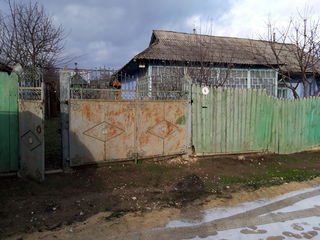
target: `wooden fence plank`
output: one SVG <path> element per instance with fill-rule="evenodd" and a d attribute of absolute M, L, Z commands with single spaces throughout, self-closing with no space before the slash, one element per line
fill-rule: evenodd
<path fill-rule="evenodd" d="M 247 151 L 258 151 L 267 150 L 271 152 L 282 153 L 291 153 L 306 150 L 311 147 L 320 146 L 320 98 L 311 98 L 294 100 L 278 99 L 266 95 L 265 91 L 257 90 L 233 89 L 219 89 L 209 88 L 209 94 L 205 96 L 201 92 L 201 86 L 193 86 L 192 91 L 193 100 L 192 109 L 192 141 L 197 153 L 229 153 Z"/>

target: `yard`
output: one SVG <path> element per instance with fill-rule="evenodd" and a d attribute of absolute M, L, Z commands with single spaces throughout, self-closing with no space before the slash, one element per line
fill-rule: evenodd
<path fill-rule="evenodd" d="M 234 192 L 254 190 L 264 186 L 279 185 L 288 182 L 309 180 L 320 175 L 320 152 L 314 151 L 288 155 L 262 154 L 239 156 L 207 157 L 208 158 L 186 160 L 181 158 L 151 162 L 115 164 L 98 167 L 89 167 L 74 169 L 64 173 L 47 176 L 45 182 L 41 183 L 14 178 L 3 178 L 0 182 L 0 238 L 4 238 L 12 235 L 37 231 L 55 230 L 75 222 L 80 222 L 97 213 L 107 211 L 113 213 L 104 220 L 109 221 L 130 212 L 144 212 L 162 208 L 179 208 L 192 205 L 202 205 L 208 198 L 232 198 Z"/>

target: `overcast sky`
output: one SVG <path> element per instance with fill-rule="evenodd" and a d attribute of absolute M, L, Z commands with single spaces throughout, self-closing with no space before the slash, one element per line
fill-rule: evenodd
<path fill-rule="evenodd" d="M 200 0 L 38 0 L 39 3 L 43 4 L 49 14 L 53 17 L 55 24 L 61 24 L 64 28 L 67 35 L 65 47 L 65 52 L 70 56 L 78 56 L 76 60 L 81 68 L 109 67 L 118 68 L 124 65 L 136 54 L 147 48 L 151 36 L 152 30 L 156 29 L 186 32 L 191 32 L 194 27 L 203 33 L 211 33 L 212 35 L 257 38 L 266 32 L 266 23 L 270 17 L 277 25 L 284 25 L 290 17 L 295 15 L 298 9 L 302 11 L 308 5 L 314 15 L 320 15 L 320 0 Z M 0 9 L 5 9 L 4 0 L 0 0 Z"/>

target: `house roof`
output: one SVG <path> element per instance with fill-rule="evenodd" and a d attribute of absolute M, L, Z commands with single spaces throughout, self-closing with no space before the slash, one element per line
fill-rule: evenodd
<path fill-rule="evenodd" d="M 76 71 L 75 76 L 74 74 L 71 78 L 71 85 L 88 85 L 88 82 L 84 80 L 84 78 L 77 72 Z"/>
<path fill-rule="evenodd" d="M 230 37 L 223 37 L 167 31 L 159 30 L 154 30 L 148 48 L 135 56 L 130 62 L 136 60 L 149 60 L 172 61 L 205 62 L 217 64 L 218 63 L 246 65 L 280 66 L 285 71 L 290 71 L 299 72 L 299 66 L 295 56 L 297 50 L 297 46 L 293 44 L 287 44 L 258 40 Z M 274 53 L 275 52 L 279 53 L 279 60 Z"/>

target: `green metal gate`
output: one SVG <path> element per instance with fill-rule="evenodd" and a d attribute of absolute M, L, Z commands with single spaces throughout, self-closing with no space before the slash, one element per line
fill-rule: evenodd
<path fill-rule="evenodd" d="M 0 172 L 5 172 L 16 171 L 18 170 L 19 144 L 19 140 L 18 112 L 18 78 L 16 74 L 9 75 L 6 73 L 0 72 Z"/>

